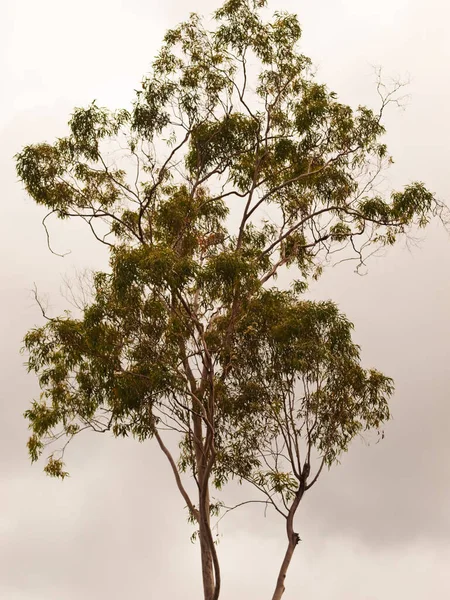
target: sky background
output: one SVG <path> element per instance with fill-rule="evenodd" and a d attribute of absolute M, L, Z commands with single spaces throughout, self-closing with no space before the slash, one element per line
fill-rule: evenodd
<path fill-rule="evenodd" d="M 30 466 L 26 450 L 27 429 L 22 414 L 38 391 L 35 379 L 26 374 L 19 351 L 25 331 L 42 322 L 30 290 L 35 282 L 56 315 L 68 305 L 60 293 L 62 278 L 86 267 L 103 268 L 107 257 L 81 225 L 55 224 L 51 230 L 56 251 L 72 250 L 63 260 L 49 253 L 40 221 L 44 215 L 25 194 L 16 178 L 12 157 L 25 144 L 63 137 L 71 109 L 94 100 L 111 108 L 127 107 L 159 46 L 164 31 L 195 11 L 207 14 L 219 5 L 217 1 L 91 0 L 5 0 L 0 23 L 0 163 L 2 214 L 0 221 L 0 329 L 2 334 L 0 380 L 0 598 L 7 600 L 116 600 L 124 598 L 201 598 L 199 547 L 189 541 L 191 530 L 168 466 L 153 441 L 143 444 L 87 434 L 74 441 L 67 455 L 71 477 L 63 482 L 47 479 L 38 465 Z M 450 597 L 450 448 L 449 363 L 450 351 L 450 235 L 435 223 L 422 233 L 415 248 L 402 244 L 370 262 L 368 274 L 359 278 L 348 263 L 329 269 L 311 289 L 310 298 L 333 298 L 355 324 L 355 340 L 362 345 L 364 365 L 379 368 L 396 379 L 396 394 L 392 401 L 393 421 L 387 426 L 385 440 L 377 445 L 356 441 L 339 466 L 324 474 L 300 507 L 297 529 L 302 538 L 288 575 L 285 599 L 343 600 L 446 599 Z M 410 78 L 408 109 L 388 111 L 386 140 L 396 161 L 388 176 L 393 186 L 421 179 L 444 201 L 450 198 L 448 141 L 450 137 L 449 8 L 443 0 L 379 0 L 375 2 L 356 0 L 277 0 L 268 6 L 298 13 L 304 32 L 302 49 L 316 64 L 319 76 L 347 103 L 376 105 L 374 66 L 381 65 L 386 76 Z M 219 552 L 223 564 L 223 600 L 258 600 L 270 597 L 285 547 L 284 522 L 253 507 L 234 512 L 221 522 Z"/>

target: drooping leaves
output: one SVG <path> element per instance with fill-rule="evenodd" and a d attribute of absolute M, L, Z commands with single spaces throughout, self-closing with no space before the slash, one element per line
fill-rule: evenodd
<path fill-rule="evenodd" d="M 414 183 L 387 197 L 376 189 L 376 175 L 391 161 L 384 143 L 382 117 L 392 95 L 383 96 L 378 111 L 361 106 L 354 109 L 340 102 L 336 94 L 314 78 L 310 59 L 300 52 L 301 29 L 296 16 L 279 11 L 269 20 L 264 19 L 265 0 L 228 0 L 214 15 L 215 27 L 208 29 L 197 15 L 166 33 L 162 47 L 129 110 L 111 111 L 94 104 L 74 111 L 67 136 L 54 142 L 27 146 L 17 156 L 17 172 L 31 198 L 61 219 L 82 218 L 110 252 L 110 270 L 95 275 L 94 295 L 79 317 L 66 314 L 28 333 L 25 339 L 29 368 L 39 376 L 43 396 L 26 412 L 32 432 L 28 448 L 34 461 L 48 442 L 74 435 L 87 428 L 146 439 L 158 429 L 173 429 L 181 436 L 180 466 L 198 475 L 196 441 L 201 444 L 218 486 L 235 474 L 248 475 L 258 468 L 260 445 L 280 436 L 279 411 L 296 397 L 294 435 L 302 436 L 314 420 L 308 440 L 330 465 L 360 430 L 377 427 L 389 416 L 386 401 L 391 391 L 390 379 L 360 366 L 358 350 L 351 340 L 351 325 L 331 303 L 313 303 L 300 300 L 310 278 L 319 276 L 328 257 L 347 248 L 362 262 L 366 246 L 391 244 L 413 226 L 424 226 L 441 207 L 422 183 Z M 290 293 L 269 289 L 281 269 L 295 266 L 298 271 Z M 52 455 L 48 473 L 63 474 L 60 458 Z M 271 485 L 278 488 L 291 477 L 278 474 Z M 201 439 L 192 431 L 197 417 L 201 419 Z"/>

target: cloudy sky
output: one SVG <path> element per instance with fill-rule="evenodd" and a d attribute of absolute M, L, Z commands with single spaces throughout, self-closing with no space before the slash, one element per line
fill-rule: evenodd
<path fill-rule="evenodd" d="M 73 251 L 64 259 L 50 255 L 40 222 L 44 214 L 28 199 L 16 180 L 12 156 L 25 144 L 62 137 L 70 110 L 94 100 L 112 108 L 127 106 L 157 50 L 164 31 L 194 11 L 207 14 L 220 3 L 215 0 L 108 0 L 3 0 L 0 27 L 0 166 L 2 190 L 2 217 L 0 221 L 1 294 L 0 445 L 0 598 L 7 600 L 113 600 L 125 598 L 201 598 L 198 548 L 188 540 L 191 532 L 168 468 L 152 442 L 143 445 L 87 435 L 76 440 L 69 452 L 70 479 L 60 482 L 45 478 L 39 465 L 30 467 L 25 446 L 27 431 L 22 414 L 37 391 L 36 381 L 25 373 L 19 350 L 24 332 L 41 320 L 30 291 L 35 283 L 57 313 L 66 306 L 60 292 L 62 277 L 84 267 L 103 267 L 107 258 L 83 228 L 67 224 L 53 228 L 56 249 Z M 414 248 L 401 245 L 371 262 L 367 276 L 359 277 L 345 264 L 329 270 L 310 292 L 316 298 L 333 298 L 354 322 L 366 365 L 378 367 L 396 379 L 397 391 L 392 403 L 394 419 L 386 429 L 386 439 L 377 446 L 356 442 L 340 466 L 325 474 L 301 506 L 297 527 L 303 539 L 289 572 L 285 599 L 346 600 L 446 599 L 450 597 L 450 449 L 449 362 L 450 354 L 450 235 L 437 225 L 431 225 Z M 448 21 L 450 10 L 444 0 L 379 0 L 375 2 L 356 0 L 276 0 L 270 8 L 297 11 L 304 30 L 303 50 L 318 66 L 318 78 L 328 83 L 345 102 L 376 104 L 373 65 L 382 65 L 387 76 L 410 78 L 408 109 L 390 111 L 387 118 L 389 148 L 397 161 L 390 173 L 392 186 L 422 179 L 443 201 L 450 198 L 448 159 L 450 89 Z M 285 545 L 283 523 L 252 508 L 232 513 L 221 523 L 219 551 L 223 567 L 223 599 L 254 600 L 269 598 Z"/>

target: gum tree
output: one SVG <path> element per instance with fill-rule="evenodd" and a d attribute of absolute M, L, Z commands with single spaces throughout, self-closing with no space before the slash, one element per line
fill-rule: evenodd
<path fill-rule="evenodd" d="M 215 28 L 207 30 L 197 15 L 167 33 L 161 49 L 129 110 L 110 111 L 94 103 L 73 113 L 66 138 L 25 147 L 17 156 L 17 172 L 29 195 L 57 219 L 83 219 L 97 240 L 109 248 L 109 270 L 93 274 L 93 294 L 78 316 L 66 313 L 29 332 L 25 338 L 29 369 L 37 374 L 43 392 L 26 413 L 32 431 L 28 446 L 33 461 L 54 441 L 45 469 L 49 475 L 65 477 L 63 454 L 68 442 L 83 430 L 109 431 L 115 436 L 133 436 L 142 442 L 154 437 L 165 455 L 199 535 L 205 600 L 217 600 L 220 592 L 220 567 L 211 532 L 211 487 L 220 488 L 230 477 L 251 478 L 260 467 L 260 448 L 283 433 L 273 425 L 274 395 L 249 396 L 253 375 L 248 370 L 248 388 L 237 389 L 237 340 L 255 302 L 264 302 L 281 269 L 293 268 L 291 297 L 285 299 L 286 311 L 295 299 L 298 304 L 310 278 L 318 276 L 331 255 L 340 251 L 362 263 L 366 252 L 393 242 L 440 211 L 438 203 L 420 181 L 384 197 L 377 193 L 377 176 L 391 161 L 383 141 L 382 113 L 396 95 L 379 84 L 380 105 L 377 111 L 361 106 L 355 109 L 339 102 L 337 96 L 314 78 L 310 60 L 299 51 L 300 27 L 295 15 L 280 12 L 265 21 L 263 0 L 230 0 L 214 13 Z M 260 438 L 259 418 L 272 424 L 266 441 Z M 332 418 L 325 410 L 331 400 L 317 414 L 318 420 Z M 235 414 L 252 411 L 238 424 Z M 195 494 L 188 493 L 187 479 L 194 482 Z M 180 445 L 179 457 L 171 449 L 175 441 Z M 302 417 L 308 421 L 312 403 Z"/>
<path fill-rule="evenodd" d="M 266 497 L 266 506 L 273 506 L 286 521 L 287 546 L 272 599 L 279 600 L 285 591 L 284 583 L 291 560 L 300 537 L 294 530 L 294 519 L 303 496 L 317 481 L 324 467 L 330 468 L 348 448 L 354 437 L 369 430 L 378 431 L 389 418 L 388 400 L 393 391 L 393 381 L 374 369 L 366 370 L 361 367 L 358 346 L 352 342 L 351 333 L 353 326 L 332 302 L 316 302 L 300 300 L 289 292 L 272 289 L 263 292 L 250 303 L 236 330 L 233 370 L 227 392 L 236 398 L 233 404 L 237 407 L 230 420 L 233 434 L 248 426 L 248 419 L 264 433 L 255 441 L 254 456 L 257 460 L 252 470 L 240 475 Z M 248 399 L 243 407 L 241 398 Z"/>

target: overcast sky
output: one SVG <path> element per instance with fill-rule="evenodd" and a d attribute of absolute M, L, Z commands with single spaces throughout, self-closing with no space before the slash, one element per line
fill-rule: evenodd
<path fill-rule="evenodd" d="M 95 100 L 112 109 L 128 105 L 159 46 L 165 30 L 196 10 L 207 15 L 220 2 L 201 0 L 77 0 L 3 0 L 0 24 L 0 164 L 2 199 L 0 243 L 1 270 L 0 467 L 0 598 L 7 600 L 107 600 L 153 598 L 201 598 L 199 547 L 189 542 L 191 530 L 167 466 L 152 441 L 145 444 L 86 435 L 74 441 L 68 456 L 71 478 L 62 482 L 46 478 L 39 465 L 30 467 L 25 447 L 27 432 L 22 414 L 38 391 L 35 379 L 26 375 L 19 352 L 22 336 L 41 319 L 30 292 L 34 281 L 57 313 L 66 307 L 59 293 L 62 275 L 70 275 L 77 268 L 105 266 L 106 257 L 83 228 L 67 224 L 54 227 L 54 241 L 59 251 L 72 250 L 64 260 L 49 254 L 40 221 L 43 215 L 26 196 L 16 179 L 12 157 L 25 144 L 63 137 L 71 110 Z M 345 600 L 449 599 L 450 595 L 450 408 L 449 403 L 450 373 L 450 236 L 439 225 L 431 225 L 414 249 L 401 245 L 371 262 L 366 277 L 355 276 L 351 265 L 329 269 L 311 291 L 313 298 L 332 298 L 356 325 L 355 338 L 362 345 L 365 365 L 379 368 L 396 379 L 397 391 L 392 403 L 394 419 L 386 429 L 386 439 L 378 445 L 354 444 L 340 466 L 323 475 L 300 509 L 297 528 L 302 538 L 288 576 L 286 599 Z M 450 80 L 449 8 L 444 0 L 320 0 L 278 0 L 269 7 L 297 12 L 303 28 L 303 50 L 318 66 L 318 78 L 328 83 L 345 102 L 376 104 L 373 65 L 383 65 L 385 75 L 411 79 L 407 111 L 389 111 L 387 143 L 397 162 L 389 175 L 394 186 L 421 179 L 443 200 L 449 200 Z M 232 513 L 221 523 L 219 553 L 223 564 L 223 600 L 259 600 L 270 597 L 285 546 L 283 523 L 252 508 Z"/>

